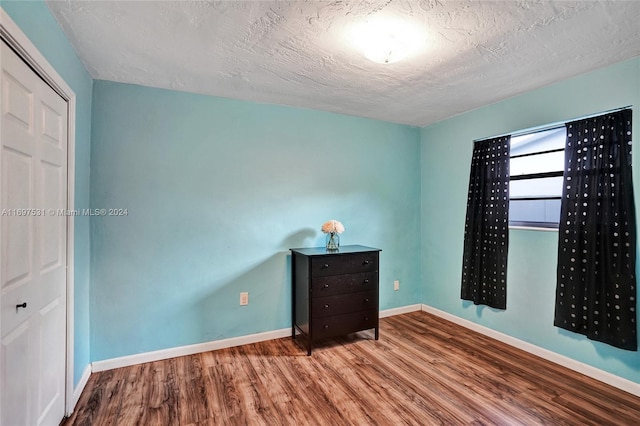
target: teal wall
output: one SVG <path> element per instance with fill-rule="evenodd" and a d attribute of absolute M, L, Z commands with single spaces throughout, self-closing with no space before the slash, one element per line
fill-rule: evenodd
<path fill-rule="evenodd" d="M 2 0 L 1 6 L 21 29 L 71 88 L 75 92 L 76 98 L 75 182 L 75 209 L 89 208 L 90 203 L 89 175 L 91 135 L 92 80 L 44 2 L 40 1 L 12 1 Z M 90 217 L 76 217 L 74 240 L 75 255 L 74 274 L 75 283 L 74 294 L 74 380 L 76 385 L 90 361 L 89 295 L 90 267 Z"/>
<path fill-rule="evenodd" d="M 634 105 L 634 140 L 640 139 L 640 57 L 567 80 L 508 100 L 479 109 L 421 129 L 421 196 L 423 303 L 444 311 L 636 382 L 640 384 L 640 352 L 623 351 L 553 326 L 558 232 L 510 230 L 507 295 L 507 311 L 476 306 L 460 299 L 460 289 L 466 204 L 473 140 L 570 119 L 619 107 Z M 637 155 L 634 159 L 634 185 L 640 188 Z"/>
<path fill-rule="evenodd" d="M 417 128 L 330 113 L 260 104 L 103 81 L 94 82 L 91 166 L 91 208 L 127 208 L 128 217 L 94 217 L 91 223 L 92 251 L 91 332 L 92 361 L 291 327 L 290 260 L 287 248 L 324 245 L 321 223 L 336 218 L 346 226 L 341 244 L 360 244 L 382 248 L 380 272 L 381 288 L 380 309 L 387 309 L 420 302 L 419 254 L 420 134 Z M 249 291 L 250 305 L 239 307 L 239 292 Z M 401 280 L 401 291 L 393 292 L 393 279 Z"/>

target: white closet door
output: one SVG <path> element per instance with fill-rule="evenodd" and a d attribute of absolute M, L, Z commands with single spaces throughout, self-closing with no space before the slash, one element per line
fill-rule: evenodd
<path fill-rule="evenodd" d="M 60 211 L 66 208 L 67 192 L 67 103 L 42 80 L 3 42 L 1 57 L 0 203 L 1 219 L 0 237 L 1 345 L 0 351 L 1 415 L 0 424 L 9 426 L 34 425 L 58 425 L 64 415 L 65 391 L 66 303 L 66 218 Z"/>

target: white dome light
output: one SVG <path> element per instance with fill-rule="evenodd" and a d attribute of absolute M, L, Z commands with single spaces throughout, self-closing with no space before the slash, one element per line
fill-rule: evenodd
<path fill-rule="evenodd" d="M 370 19 L 366 22 L 353 27 L 351 38 L 358 49 L 362 51 L 365 57 L 376 63 L 385 64 L 390 64 L 401 60 L 418 52 L 424 43 L 425 36 L 423 31 L 414 24 L 397 19 L 387 17 L 377 16 Z"/>
<path fill-rule="evenodd" d="M 383 64 L 394 63 L 406 57 L 408 53 L 407 45 L 395 35 L 390 33 L 391 34 L 380 34 L 371 39 L 370 45 L 364 49 L 364 53 L 365 57 L 374 62 Z"/>

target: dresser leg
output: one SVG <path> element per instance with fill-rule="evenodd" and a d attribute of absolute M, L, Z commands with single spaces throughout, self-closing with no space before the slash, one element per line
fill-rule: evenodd
<path fill-rule="evenodd" d="M 375 340 L 379 340 L 379 327 L 376 327 L 375 330 Z"/>

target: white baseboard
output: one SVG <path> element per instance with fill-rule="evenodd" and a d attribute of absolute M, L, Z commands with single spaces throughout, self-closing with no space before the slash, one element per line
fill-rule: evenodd
<path fill-rule="evenodd" d="M 621 377 L 565 356 L 510 336 L 473 322 L 456 316 L 433 307 L 422 304 L 422 310 L 477 332 L 545 359 L 610 385 L 640 397 L 640 384 Z"/>
<path fill-rule="evenodd" d="M 382 318 L 413 312 L 422 310 L 422 304 L 416 304 L 414 305 L 408 305 L 403 307 L 393 308 L 385 310 L 379 312 L 379 317 Z"/>
<path fill-rule="evenodd" d="M 74 389 L 72 398 L 71 410 L 66 413 L 67 417 L 72 414 L 89 379 L 91 375 L 92 371 L 91 364 L 88 364 L 85 368 L 80 379 L 78 383 Z"/>
<path fill-rule="evenodd" d="M 176 357 L 189 355 L 237 346 L 291 336 L 291 328 L 283 329 L 260 333 L 219 340 L 184 346 L 143 353 L 98 361 L 92 363 L 92 371 L 97 372 L 149 362 L 157 361 Z"/>

